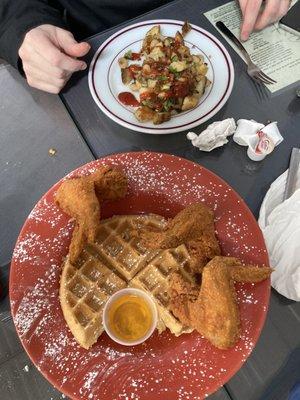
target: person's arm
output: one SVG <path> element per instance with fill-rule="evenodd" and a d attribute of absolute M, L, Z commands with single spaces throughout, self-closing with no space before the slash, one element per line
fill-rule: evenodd
<path fill-rule="evenodd" d="M 45 0 L 1 0 L 0 5 L 0 56 L 6 60 L 25 74 L 28 84 L 33 87 L 52 93 L 59 93 L 73 72 L 85 69 L 86 63 L 76 58 L 84 56 L 89 51 L 90 47 L 87 43 L 77 43 L 74 38 L 71 32 L 67 31 L 64 24 L 60 10 L 54 8 Z"/>

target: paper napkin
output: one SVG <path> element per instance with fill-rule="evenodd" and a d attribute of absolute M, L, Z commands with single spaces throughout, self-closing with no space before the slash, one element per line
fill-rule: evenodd
<path fill-rule="evenodd" d="M 288 199 L 283 202 L 288 170 L 273 182 L 263 201 L 261 208 L 258 222 L 264 236 L 269 255 L 271 267 L 275 269 L 271 275 L 271 281 L 272 287 L 285 297 L 296 301 L 300 301 L 300 185 Z M 300 178 L 300 169 L 297 176 Z"/>

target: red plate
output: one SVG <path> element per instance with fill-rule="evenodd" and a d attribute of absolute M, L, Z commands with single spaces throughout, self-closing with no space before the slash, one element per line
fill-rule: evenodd
<path fill-rule="evenodd" d="M 242 321 L 242 335 L 236 346 L 230 350 L 222 351 L 215 348 L 197 333 L 183 335 L 177 338 L 166 332 L 160 335 L 155 334 L 144 344 L 131 348 L 118 345 L 110 340 L 106 334 L 102 335 L 95 346 L 88 351 L 79 347 L 66 325 L 60 307 L 58 293 L 62 259 L 67 253 L 73 225 L 53 202 L 53 198 L 60 181 L 46 193 L 31 212 L 19 236 L 13 256 L 10 279 L 10 295 L 12 311 L 16 328 L 23 345 L 36 366 L 55 387 L 73 399 L 130 400 L 146 399 L 165 400 L 183 399 L 199 400 L 218 389 L 238 370 L 249 355 L 258 338 L 266 316 L 270 291 L 270 282 L 266 281 L 256 284 L 236 284 Z M 129 194 L 125 199 L 103 206 L 102 217 L 106 218 L 116 214 L 157 213 L 169 218 L 189 204 L 202 201 L 214 209 L 216 218 L 216 227 L 223 254 L 237 256 L 246 262 L 268 265 L 268 259 L 262 235 L 254 218 L 242 199 L 222 180 L 201 166 L 177 157 L 159 153 L 134 153 L 116 154 L 90 163 L 73 172 L 70 176 L 83 175 L 94 171 L 102 164 L 119 165 L 126 171 L 129 179 Z"/>

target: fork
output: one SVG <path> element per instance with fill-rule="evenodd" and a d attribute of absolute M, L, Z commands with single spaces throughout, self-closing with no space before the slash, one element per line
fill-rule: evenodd
<path fill-rule="evenodd" d="M 257 82 L 261 84 L 261 83 L 270 84 L 277 83 L 277 82 L 265 74 L 258 66 L 253 63 L 248 53 L 245 48 L 242 44 L 236 37 L 227 27 L 222 21 L 217 21 L 216 25 L 220 30 L 223 33 L 240 49 L 246 59 L 247 63 L 247 72 L 249 76 Z"/>

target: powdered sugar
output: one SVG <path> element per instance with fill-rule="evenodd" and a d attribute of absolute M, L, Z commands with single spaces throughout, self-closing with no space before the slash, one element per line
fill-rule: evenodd
<path fill-rule="evenodd" d="M 90 390 L 91 388 L 91 386 L 97 376 L 98 376 L 99 372 L 100 371 L 90 371 L 92 372 L 88 372 L 84 379 L 84 382 L 83 389 L 87 389 Z"/>
<path fill-rule="evenodd" d="M 63 218 L 63 214 L 62 213 L 58 206 L 51 201 L 46 197 L 39 202 L 39 203 L 31 212 L 28 217 L 28 219 L 33 221 L 38 224 L 41 223 L 45 224 L 49 224 L 51 227 L 55 227 Z"/>
<path fill-rule="evenodd" d="M 52 253 L 58 253 L 66 248 L 65 243 L 66 239 L 70 238 L 72 232 L 73 224 L 70 220 L 66 225 L 60 228 L 57 232 L 56 236 L 52 237 L 46 237 L 36 233 L 32 230 L 25 233 L 21 240 L 18 241 L 14 250 L 13 257 L 14 261 L 18 263 L 30 262 L 32 266 L 40 266 L 46 262 L 47 263 L 51 262 L 50 257 Z M 57 224 L 59 223 L 57 220 Z"/>
<path fill-rule="evenodd" d="M 48 309 L 51 304 L 48 300 L 52 298 L 57 298 L 58 292 L 53 291 L 47 300 L 47 285 L 50 285 L 51 281 L 53 283 L 56 277 L 57 273 L 58 266 L 54 264 L 55 265 L 50 265 L 49 269 L 46 273 L 44 278 L 38 278 L 36 285 L 32 287 L 26 292 L 22 295 L 20 303 L 14 316 L 14 321 L 19 334 L 22 337 L 28 334 L 35 325 L 37 325 L 41 318 L 45 318 L 44 315 L 46 309 Z M 23 292 L 23 288 L 19 287 L 17 290 Z"/>

